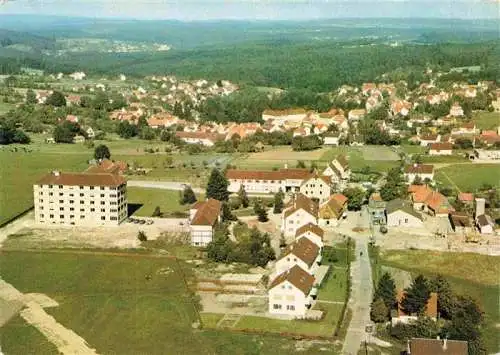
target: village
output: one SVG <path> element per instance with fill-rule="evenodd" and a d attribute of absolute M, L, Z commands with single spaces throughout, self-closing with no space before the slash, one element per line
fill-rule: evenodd
<path fill-rule="evenodd" d="M 426 316 L 436 323 L 442 311 L 438 307 L 439 292 L 429 292 L 423 308 L 411 313 L 405 306 L 406 295 L 417 278 L 408 275 L 394 287 L 396 301 L 381 319 L 372 315 L 377 287 L 374 261 L 376 253 L 413 250 L 444 253 L 473 253 L 486 256 L 500 256 L 498 184 L 464 189 L 442 172 L 448 167 L 483 167 L 495 169 L 500 160 L 500 127 L 479 128 L 475 120 L 480 114 L 500 111 L 500 91 L 493 82 L 480 82 L 476 85 L 454 83 L 447 91 L 429 82 L 409 91 L 405 83 L 365 83 L 360 88 L 344 85 L 331 95 L 338 102 L 351 103 L 351 108 L 332 108 L 325 113 L 301 108 L 264 109 L 258 122 L 208 122 L 198 109 L 213 98 L 228 97 L 239 92 L 239 86 L 224 80 L 212 83 L 205 80 L 185 81 L 169 76 L 144 78 L 139 87 L 123 74 L 118 78 L 119 90 L 103 80 L 93 85 L 86 83 L 86 74 L 53 75 L 53 81 L 70 80 L 70 90 L 33 89 L 35 107 L 49 104 L 59 95 L 65 103 L 54 110 L 62 112 L 55 122 L 34 135 L 37 149 L 57 149 L 66 143 L 79 149 L 95 149 L 94 158 L 86 160 L 84 169 L 66 171 L 63 164 L 46 170 L 31 184 L 33 208 L 11 232 L 4 234 L 6 248 L 18 248 L 46 243 L 57 248 L 140 249 L 155 242 L 168 244 L 162 251 L 193 266 L 195 277 L 188 287 L 200 298 L 200 327 L 231 331 L 281 334 L 326 342 L 333 334 L 346 333 L 339 353 L 354 354 L 370 341 L 381 348 L 393 346 L 375 335 L 376 323 L 413 324 Z M 107 133 L 99 121 L 78 113 L 88 95 L 108 94 L 123 99 L 122 107 L 108 111 L 109 119 L 118 131 Z M 130 199 L 131 193 L 144 188 L 161 199 L 180 199 L 185 202 L 165 215 L 145 197 Z M 453 354 L 467 354 L 468 341 L 431 339 L 428 346 L 457 349 Z M 138 132 L 143 145 L 158 141 L 161 148 L 144 148 L 131 144 Z M 190 256 L 187 260 L 170 253 L 179 248 L 188 248 Z M 152 213 L 140 214 L 130 207 L 137 206 L 156 207 Z M 145 156 L 153 162 L 149 168 L 136 163 L 137 156 Z M 413 336 L 406 346 L 417 348 L 422 340 Z M 28 101 L 28 90 L 17 87 L 14 91 Z M 183 158 L 199 157 L 204 162 L 190 165 Z M 321 158 L 299 159 L 320 150 Z M 484 109 L 471 110 L 484 99 Z M 114 154 L 114 145 L 128 153 Z M 18 146 L 7 154 L 22 154 Z M 288 143 L 274 144 L 271 139 L 282 139 Z M 274 155 L 271 166 L 265 162 L 269 155 Z M 16 129 L 21 130 L 27 126 L 18 121 Z M 23 315 L 31 325 L 38 321 Z M 83 347 L 76 353 L 85 353 L 90 350 Z M 375 119 L 384 111 L 387 118 Z M 166 190 L 174 194 L 162 197 Z M 182 171 L 179 179 L 172 178 Z"/>

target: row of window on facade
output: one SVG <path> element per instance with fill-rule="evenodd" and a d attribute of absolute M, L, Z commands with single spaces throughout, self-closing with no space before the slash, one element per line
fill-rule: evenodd
<path fill-rule="evenodd" d="M 111 216 L 110 219 L 110 220 L 115 221 L 119 219 L 115 216 Z M 51 214 L 49 215 L 49 219 L 55 219 L 55 215 Z M 86 219 L 87 217 L 88 216 L 82 215 L 80 215 L 80 219 Z M 65 219 L 65 215 L 59 215 L 59 219 Z M 44 214 L 40 214 L 40 219 L 44 219 L 45 218 Z M 106 220 L 106 216 L 101 216 L 101 220 L 105 221 Z M 71 219 L 75 219 L 75 215 L 70 215 L 69 218 Z"/>
<path fill-rule="evenodd" d="M 121 191 L 124 190 L 120 187 L 106 187 L 110 190 L 116 191 L 117 190 Z M 50 189 L 54 188 L 54 185 L 39 185 L 40 188 L 43 188 L 44 186 L 48 186 L 49 190 Z M 63 185 L 57 185 L 58 189 L 62 189 L 69 186 Z M 97 187 L 93 186 L 89 186 L 90 191 L 91 190 L 93 190 Z M 107 188 L 103 186 L 100 186 L 99 188 L 100 190 L 104 190 Z M 80 191 L 81 190 L 85 189 L 86 186 L 79 186 Z M 69 188 L 72 189 L 71 185 Z"/>
<path fill-rule="evenodd" d="M 286 310 L 293 311 L 295 310 L 295 306 L 293 305 L 286 305 Z M 273 304 L 273 309 L 280 310 L 278 309 L 282 309 L 282 305 L 280 304 Z"/>
<path fill-rule="evenodd" d="M 118 209 L 110 209 L 110 211 L 111 213 L 121 211 L 122 209 L 126 209 L 124 205 L 121 206 L 119 206 Z M 65 208 L 60 206 L 59 211 L 65 211 Z M 102 212 L 106 212 L 106 210 L 105 208 L 101 208 L 100 211 Z M 69 210 L 69 211 L 73 211 L 75 210 L 74 207 L 70 207 Z M 90 212 L 95 212 L 95 208 L 90 208 Z M 85 210 L 84 208 L 80 208 L 80 212 L 85 212 Z M 39 208 L 40 210 L 44 210 L 44 206 L 40 206 Z M 53 208 L 50 208 L 50 210 L 53 210 Z"/>
<path fill-rule="evenodd" d="M 119 196 L 120 195 L 115 194 L 111 194 L 107 197 L 115 198 Z M 100 194 L 101 199 L 102 198 L 104 198 L 107 196 L 104 194 Z M 45 195 L 44 194 L 43 191 L 40 191 L 39 194 L 41 196 Z M 74 197 L 74 194 L 70 192 L 69 197 Z M 48 194 L 49 196 L 53 196 L 53 192 L 49 192 Z M 64 196 L 64 192 L 60 192 L 59 195 L 60 196 Z M 80 193 L 80 197 L 84 197 L 85 195 L 84 193 Z M 90 195 L 90 197 L 94 197 L 94 195 Z"/>
<path fill-rule="evenodd" d="M 116 201 L 109 201 L 109 205 L 118 205 L 118 202 Z M 69 204 L 73 204 L 76 202 L 73 200 L 68 200 Z M 87 202 L 83 200 L 80 200 L 79 202 L 80 204 L 84 204 Z M 100 205 L 106 205 L 106 201 L 102 201 L 101 200 Z M 59 200 L 60 205 L 65 203 L 64 200 Z M 43 199 L 39 199 L 40 204 L 41 203 L 45 203 Z M 95 204 L 95 201 L 89 201 L 90 204 L 93 205 Z M 49 203 L 53 203 L 55 201 L 50 201 L 49 199 Z M 124 201 L 119 201 L 120 203 Z"/>

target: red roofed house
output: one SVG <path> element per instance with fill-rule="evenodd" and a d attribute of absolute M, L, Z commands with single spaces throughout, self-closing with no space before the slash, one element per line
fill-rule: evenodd
<path fill-rule="evenodd" d="M 213 199 L 209 199 L 202 202 L 197 202 L 191 207 L 189 220 L 190 226 L 191 242 L 193 246 L 207 246 L 212 240 L 214 226 L 220 221 L 221 215 L 221 207 L 222 205 L 220 201 Z"/>
<path fill-rule="evenodd" d="M 450 143 L 432 143 L 430 146 L 429 155 L 452 155 L 453 149 L 453 145 Z"/>
<path fill-rule="evenodd" d="M 296 231 L 295 240 L 299 240 L 301 238 L 307 238 L 321 249 L 322 249 L 324 245 L 323 240 L 324 233 L 323 229 L 314 224 L 310 223 L 301 227 Z"/>
<path fill-rule="evenodd" d="M 337 226 L 339 221 L 343 216 L 347 208 L 347 197 L 341 194 L 334 194 L 330 196 L 329 200 L 325 202 L 319 206 L 319 224 L 323 226 Z"/>
<path fill-rule="evenodd" d="M 396 297 L 398 305 L 398 309 L 396 314 L 391 318 L 391 322 L 393 326 L 399 323 L 408 323 L 414 321 L 418 318 L 416 314 L 406 314 L 402 306 L 402 302 L 404 298 L 406 293 L 403 291 L 399 290 Z M 438 297 L 437 293 L 431 292 L 431 293 L 426 305 L 424 314 L 428 317 L 435 321 L 437 320 L 438 311 L 437 300 L 438 302 Z"/>
<path fill-rule="evenodd" d="M 404 173 L 405 180 L 410 184 L 412 184 L 417 176 L 423 181 L 426 179 L 433 180 L 434 174 L 434 169 L 433 165 L 425 164 L 414 164 L 406 167 Z"/>
<path fill-rule="evenodd" d="M 268 290 L 269 308 L 269 313 L 274 314 L 279 314 L 288 315 L 297 318 L 304 318 L 313 301 L 312 294 L 315 278 L 297 265 L 277 276 L 271 283 Z"/>
<path fill-rule="evenodd" d="M 432 189 L 426 185 L 411 185 L 408 190 L 411 194 L 411 198 L 413 203 L 413 208 L 416 210 L 425 212 L 431 215 L 447 217 L 449 213 L 455 211 L 451 205 L 446 197 L 440 193 Z"/>
<path fill-rule="evenodd" d="M 214 146 L 217 141 L 225 139 L 224 137 L 217 134 L 200 132 L 185 132 L 177 131 L 175 136 L 182 140 L 188 144 L 201 144 L 205 146 Z"/>
<path fill-rule="evenodd" d="M 458 196 L 458 200 L 463 203 L 466 204 L 472 205 L 474 202 L 474 194 L 472 193 L 459 193 Z"/>
<path fill-rule="evenodd" d="M 74 115 L 67 115 L 66 117 L 66 121 L 68 121 L 74 123 L 78 123 L 78 117 Z"/>
<path fill-rule="evenodd" d="M 243 186 L 247 193 L 277 193 L 280 189 L 284 192 L 294 192 L 299 190 L 303 182 L 312 176 L 308 169 L 281 169 L 278 171 L 266 171 L 244 170 L 239 170 L 231 169 L 226 172 L 226 176 L 230 184 L 227 191 L 234 192 L 238 192 L 241 186 Z"/>
<path fill-rule="evenodd" d="M 413 338 L 408 341 L 408 348 L 406 354 L 410 355 L 468 355 L 468 345 L 467 341 L 455 340 L 441 339 L 437 338 L 438 339 L 420 338 Z"/>
<path fill-rule="evenodd" d="M 310 223 L 317 225 L 318 219 L 318 203 L 310 199 L 301 193 L 297 193 L 287 207 L 283 212 L 281 230 L 285 237 L 294 237 L 299 228 Z"/>
<path fill-rule="evenodd" d="M 293 243 L 288 246 L 284 251 L 281 258 L 276 263 L 276 271 L 278 275 L 292 268 L 296 265 L 311 275 L 314 275 L 321 262 L 321 249 L 307 237 L 301 237 Z"/>

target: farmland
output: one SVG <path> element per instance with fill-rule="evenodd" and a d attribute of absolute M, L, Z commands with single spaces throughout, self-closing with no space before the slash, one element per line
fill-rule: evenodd
<path fill-rule="evenodd" d="M 488 184 L 492 186 L 500 186 L 500 170 L 497 164 L 461 164 L 444 167 L 436 171 L 435 180 L 445 185 L 449 186 L 450 184 L 449 180 L 456 184 L 461 191 L 469 191 L 473 192 L 479 189 L 484 184 Z"/>
<path fill-rule="evenodd" d="M 499 113 L 497 112 L 480 112 L 474 115 L 474 121 L 479 129 L 486 130 L 496 130 L 500 122 Z"/>
<path fill-rule="evenodd" d="M 23 292 L 39 292 L 47 294 L 58 302 L 60 306 L 46 310 L 60 323 L 76 332 L 100 353 L 139 354 L 137 353 L 162 354 L 166 352 L 174 354 L 289 354 L 294 352 L 294 341 L 267 336 L 251 336 L 211 330 L 194 331 L 191 324 L 197 321 L 197 302 L 185 285 L 183 274 L 189 284 L 193 276 L 189 265 L 171 259 L 126 253 L 120 256 L 105 256 L 88 253 L 63 253 L 4 252 L 0 261 L 3 278 Z M 13 318 L 2 330 L 0 337 L 4 352 L 8 354 L 53 353 L 53 349 L 39 338 L 39 334 L 26 327 L 21 319 Z M 314 347 L 300 354 L 315 354 L 319 350 Z M 25 340 L 12 342 L 5 340 L 6 337 Z M 145 280 L 145 275 L 152 275 L 150 280 Z M 44 346 L 41 351 L 40 344 Z"/>
<path fill-rule="evenodd" d="M 398 166 L 399 157 L 397 153 L 388 147 L 382 146 L 365 146 L 367 147 L 332 148 L 328 150 L 321 156 L 320 160 L 326 163 L 331 161 L 339 154 L 345 154 L 347 157 L 352 171 L 359 171 L 368 166 L 369 166 L 372 171 L 381 172 L 385 172 L 394 167 Z"/>
<path fill-rule="evenodd" d="M 447 278 L 453 288 L 457 293 L 471 296 L 478 301 L 485 314 L 485 324 L 483 337 L 490 353 L 498 351 L 498 345 L 499 337 L 497 325 L 500 320 L 499 307 L 500 296 L 498 275 L 500 274 L 500 257 L 482 255 L 470 253 L 453 253 L 419 250 L 411 251 L 387 251 L 382 254 L 380 264 L 410 271 L 414 276 L 420 273 L 430 277 L 439 273 Z"/>

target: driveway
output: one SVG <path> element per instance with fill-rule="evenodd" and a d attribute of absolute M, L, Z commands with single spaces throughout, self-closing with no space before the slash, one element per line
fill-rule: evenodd
<path fill-rule="evenodd" d="M 356 243 L 355 252 L 356 259 L 351 264 L 351 286 L 352 290 L 348 305 L 352 312 L 352 319 L 348 327 L 342 350 L 342 354 L 349 355 L 357 355 L 361 344 L 366 339 L 365 326 L 370 323 L 370 306 L 372 299 L 373 286 L 372 281 L 371 266 L 368 253 L 368 242 L 366 237 L 361 237 L 351 234 Z"/>
<path fill-rule="evenodd" d="M 151 188 L 158 189 L 175 190 L 182 191 L 186 185 L 191 185 L 188 183 L 177 182 L 161 181 L 162 182 L 154 181 L 131 180 L 127 180 L 127 187 L 134 187 Z M 205 192 L 205 189 L 192 187 L 193 191 L 196 193 L 201 193 Z"/>

